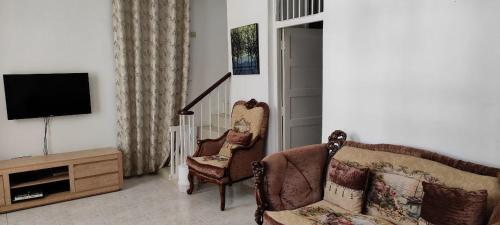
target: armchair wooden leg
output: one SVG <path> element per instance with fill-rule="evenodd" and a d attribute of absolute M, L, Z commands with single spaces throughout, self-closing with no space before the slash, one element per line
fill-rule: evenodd
<path fill-rule="evenodd" d="M 220 184 L 219 188 L 220 194 L 220 207 L 221 211 L 224 211 L 225 207 L 225 184 Z"/>
<path fill-rule="evenodd" d="M 193 175 L 190 171 L 188 174 L 189 188 L 187 191 L 187 194 L 190 195 L 192 194 L 194 187 L 193 179 Z"/>

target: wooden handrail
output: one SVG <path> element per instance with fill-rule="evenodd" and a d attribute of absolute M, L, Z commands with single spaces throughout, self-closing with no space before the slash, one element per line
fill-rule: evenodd
<path fill-rule="evenodd" d="M 196 98 L 180 110 L 179 109 L 178 114 L 183 115 L 188 115 L 193 113 L 189 111 L 189 110 L 200 101 L 209 94 L 216 88 L 222 84 L 225 81 L 231 77 L 231 72 L 228 72 L 221 78 L 217 81 L 201 94 Z"/>

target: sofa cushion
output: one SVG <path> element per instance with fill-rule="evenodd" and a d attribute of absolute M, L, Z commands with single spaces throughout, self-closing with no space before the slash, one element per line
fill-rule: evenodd
<path fill-rule="evenodd" d="M 458 224 L 471 225 L 481 225 L 485 223 L 486 215 L 485 217 L 486 210 L 487 192 L 486 190 L 472 191 L 469 192 L 458 188 L 449 188 L 442 185 L 423 182 L 424 197 L 422 206 L 421 217 L 430 223 L 442 225 L 454 225 Z"/>
<path fill-rule="evenodd" d="M 324 200 L 355 213 L 362 213 L 364 202 L 364 194 L 369 175 L 369 171 L 368 168 L 357 168 L 341 162 L 335 159 L 331 159 L 328 167 L 328 171 L 324 193 Z"/>
<path fill-rule="evenodd" d="M 197 171 L 198 172 L 205 174 L 211 177 L 217 178 L 221 178 L 224 176 L 226 168 L 227 168 L 229 159 L 227 157 L 218 155 L 214 155 L 212 156 L 192 157 L 188 157 L 187 160 L 188 167 Z"/>
<path fill-rule="evenodd" d="M 338 224 L 355 225 L 359 224 L 366 225 L 392 225 L 392 223 L 383 219 L 351 212 L 328 202 L 324 200 L 294 210 L 276 211 L 266 211 L 264 215 L 264 224 L 269 225 L 277 225 L 281 224 L 286 225 L 334 225 Z"/>
<path fill-rule="evenodd" d="M 441 163 L 413 156 L 382 151 L 378 151 L 350 146 L 348 142 L 343 148 L 338 151 L 334 157 L 335 159 L 355 165 L 369 167 L 374 174 L 373 180 L 369 191 L 367 203 L 367 213 L 371 215 L 377 215 L 388 219 L 398 224 L 417 224 L 420 212 L 423 195 L 422 181 L 437 183 L 456 188 L 461 188 L 468 191 L 483 190 L 488 190 L 488 216 L 498 200 L 500 200 L 500 186 L 496 178 L 491 176 L 480 175 L 454 168 Z"/>

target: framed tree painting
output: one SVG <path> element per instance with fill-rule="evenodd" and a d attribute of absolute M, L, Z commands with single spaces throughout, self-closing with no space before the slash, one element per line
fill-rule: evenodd
<path fill-rule="evenodd" d="M 232 61 L 233 74 L 237 75 L 260 74 L 259 53 L 258 28 L 258 23 L 253 24 L 231 29 L 231 39 Z"/>

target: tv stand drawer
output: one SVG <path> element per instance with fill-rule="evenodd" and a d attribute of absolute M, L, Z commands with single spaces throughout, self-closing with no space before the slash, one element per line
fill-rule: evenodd
<path fill-rule="evenodd" d="M 118 173 L 109 173 L 111 174 L 107 174 L 90 177 L 76 179 L 75 182 L 75 188 L 76 192 L 80 192 L 95 189 L 112 186 L 119 185 L 119 177 Z"/>
<path fill-rule="evenodd" d="M 87 163 L 74 165 L 74 177 L 76 178 L 80 178 L 93 176 L 97 175 L 110 173 L 119 171 L 118 170 L 118 161 L 117 159 L 114 159 L 110 160 L 102 161 Z"/>

